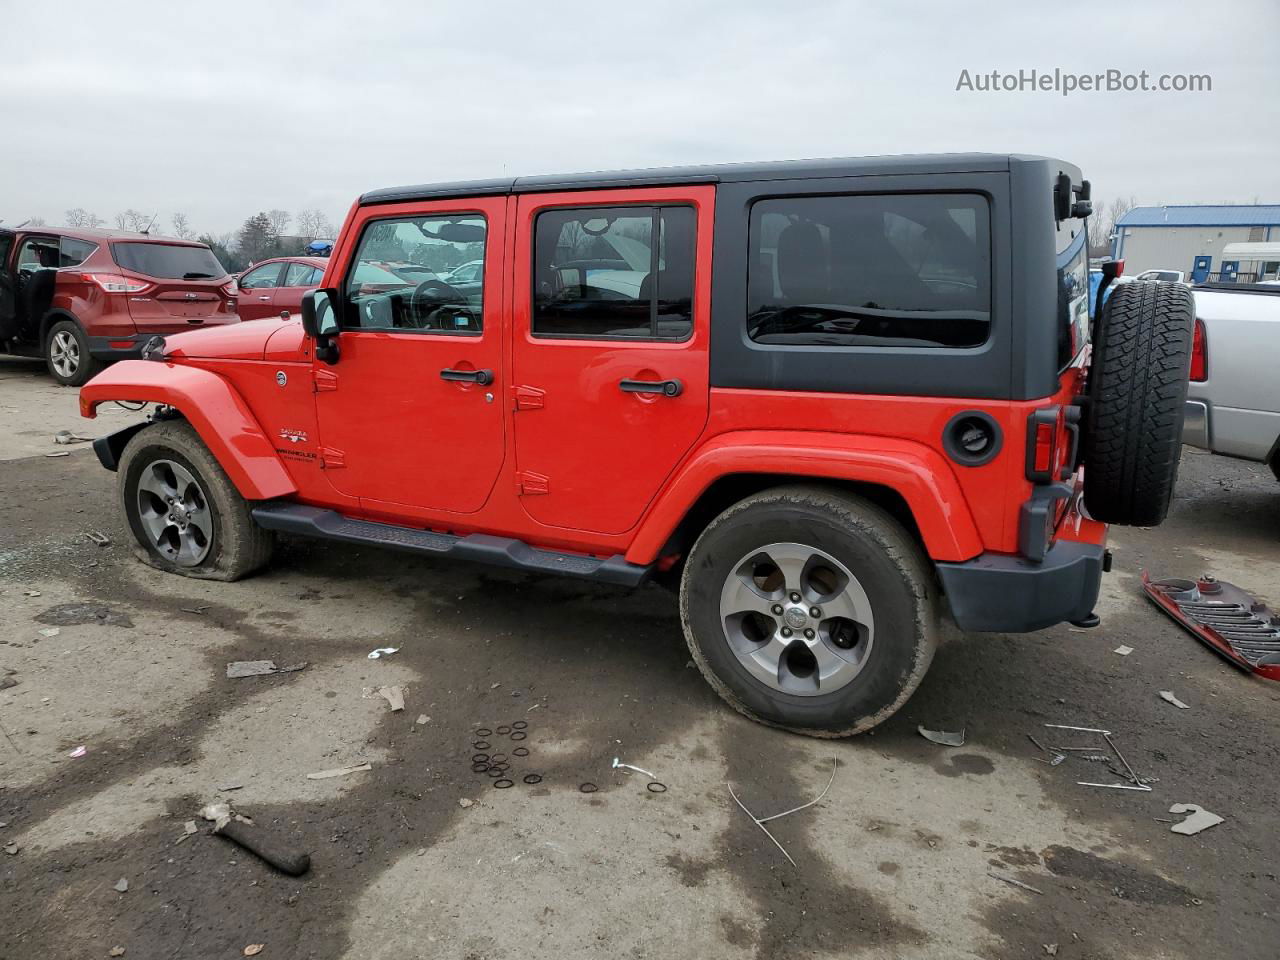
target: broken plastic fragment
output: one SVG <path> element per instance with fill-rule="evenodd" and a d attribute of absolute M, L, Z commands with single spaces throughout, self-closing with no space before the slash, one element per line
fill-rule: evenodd
<path fill-rule="evenodd" d="M 918 725 L 918 732 L 926 739 L 937 744 L 954 747 L 962 746 L 965 741 L 964 736 L 965 732 L 963 728 L 958 732 L 940 731 L 930 730 Z"/>
<path fill-rule="evenodd" d="M 358 765 L 340 768 L 337 768 L 306 774 L 307 779 L 316 780 L 345 776 L 354 772 L 369 771 L 372 769 L 370 764 L 366 762 Z"/>
<path fill-rule="evenodd" d="M 85 756 L 87 752 L 85 745 L 80 745 L 71 751 L 68 755 L 71 758 L 79 758 Z"/>
<path fill-rule="evenodd" d="M 653 780 L 657 780 L 657 777 L 652 773 L 641 768 L 620 762 L 620 758 L 614 757 L 612 764 L 613 769 L 624 768 L 643 774 Z"/>
<path fill-rule="evenodd" d="M 382 648 L 377 648 L 368 654 L 368 659 L 374 660 L 379 659 L 385 655 L 390 655 L 398 652 L 400 648 L 390 647 L 384 647 Z"/>
<path fill-rule="evenodd" d="M 1171 806 L 1169 810 L 1170 814 L 1191 814 L 1185 820 L 1170 827 L 1171 832 L 1183 835 L 1193 835 L 1224 822 L 1225 818 L 1204 809 L 1198 805 L 1187 803 L 1178 803 Z"/>
<path fill-rule="evenodd" d="M 1179 699 L 1170 691 L 1159 691 L 1159 696 L 1166 701 L 1181 709 L 1189 709 L 1189 705 L 1183 702 Z"/>
<path fill-rule="evenodd" d="M 1122 656 L 1127 656 L 1133 652 L 1134 648 L 1126 645 L 1119 645 L 1113 652 Z"/>
<path fill-rule="evenodd" d="M 120 893 L 124 893 L 128 891 L 129 885 L 127 878 L 121 877 L 114 886 L 115 890 Z"/>

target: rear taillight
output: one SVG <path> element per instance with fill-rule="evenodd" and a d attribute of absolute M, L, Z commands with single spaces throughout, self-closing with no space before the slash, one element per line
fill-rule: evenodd
<path fill-rule="evenodd" d="M 1041 422 L 1036 424 L 1035 432 L 1033 460 L 1033 470 L 1037 473 L 1046 473 L 1050 471 L 1053 465 L 1056 434 L 1056 424 Z"/>
<path fill-rule="evenodd" d="M 126 277 L 122 275 L 103 273 L 81 273 L 79 278 L 83 281 L 96 283 L 105 292 L 115 294 L 134 294 L 143 292 L 151 288 L 153 284 L 134 278 Z"/>
<path fill-rule="evenodd" d="M 221 286 L 221 290 L 223 294 L 229 298 L 237 298 L 239 289 L 236 280 L 231 280 Z"/>
<path fill-rule="evenodd" d="M 1190 368 L 1190 380 L 1197 382 L 1207 381 L 1207 336 L 1203 321 L 1197 318 L 1194 325 L 1192 352 Z"/>

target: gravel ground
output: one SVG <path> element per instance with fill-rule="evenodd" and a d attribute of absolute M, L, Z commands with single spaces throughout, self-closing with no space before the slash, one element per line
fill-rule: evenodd
<path fill-rule="evenodd" d="M 1280 487 L 1265 468 L 1187 451 L 1172 518 L 1158 530 L 1114 530 L 1115 570 L 1106 580 L 1098 630 L 1057 627 L 1027 636 L 958 636 L 944 645 L 917 695 L 875 734 L 832 744 L 756 727 L 720 704 L 690 666 L 671 596 L 655 586 L 633 591 L 289 539 L 265 574 L 232 586 L 171 578 L 135 561 L 115 503 L 115 483 L 85 446 L 54 447 L 53 430 L 114 428 L 117 416 L 77 423 L 74 391 L 53 389 L 30 364 L 0 367 L 0 666 L 18 684 L 0 691 L 0 847 L 0 916 L 0 959 L 107 957 L 119 945 L 127 958 L 231 958 L 260 943 L 264 960 L 279 958 L 891 958 L 1275 958 L 1277 877 L 1277 686 L 1234 671 L 1161 616 L 1140 596 L 1140 571 L 1189 576 L 1210 571 L 1280 605 Z M 1027 734 L 1045 739 L 1044 722 L 1108 727 L 1138 772 L 1159 778 L 1149 795 L 1088 788 L 1075 781 L 1109 779 L 1094 762 L 1042 763 Z M 212 800 L 228 800 L 270 834 L 311 854 L 311 872 L 288 878 L 202 826 L 189 837 L 183 825 Z M 470 769 L 476 730 L 526 721 L 528 757 L 513 759 L 514 787 L 500 791 Z M 836 765 L 834 781 L 822 804 L 770 824 L 794 867 L 731 801 L 726 783 L 760 816 L 798 805 L 820 793 Z M 1227 820 L 1197 837 L 1176 836 L 1160 821 L 1175 802 L 1199 803 Z M 226 662 L 262 659 L 308 666 L 289 674 L 227 680 Z M 938 747 L 917 735 L 916 726 L 967 731 L 963 748 Z M 640 776 L 611 769 L 614 756 L 656 773 L 669 789 L 650 793 Z M 364 695 L 366 687 L 404 686 L 405 711 Z M 372 769 L 318 781 L 306 774 L 366 762 Z M 1191 709 L 1166 704 L 1157 691 L 1173 690 Z M 377 661 L 366 654 L 385 645 L 401 651 Z M 105 532 L 110 546 L 89 543 L 85 531 Z M 492 752 L 521 745 L 494 734 Z"/>

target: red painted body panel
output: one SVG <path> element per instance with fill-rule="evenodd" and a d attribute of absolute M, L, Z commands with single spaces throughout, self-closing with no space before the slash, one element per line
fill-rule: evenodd
<path fill-rule="evenodd" d="M 228 380 L 214 372 L 187 365 L 129 360 L 110 367 L 80 389 L 80 410 L 84 417 L 95 417 L 97 405 L 110 400 L 119 400 L 167 404 L 182 412 L 223 467 L 242 495 L 251 501 L 290 495 L 297 489 L 245 401 Z"/>
<path fill-rule="evenodd" d="M 165 357 L 184 360 L 196 358 L 259 360 L 263 359 L 267 341 L 282 327 L 282 321 L 275 319 L 266 319 L 191 331 L 167 336 L 165 340 Z"/>

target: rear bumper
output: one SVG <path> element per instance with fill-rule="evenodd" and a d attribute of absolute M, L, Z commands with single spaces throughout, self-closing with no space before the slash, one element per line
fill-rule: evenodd
<path fill-rule="evenodd" d="M 1207 402 L 1189 399 L 1184 404 L 1184 424 L 1182 438 L 1182 443 L 1206 449 L 1211 449 L 1209 408 Z"/>
<path fill-rule="evenodd" d="M 150 335 L 135 334 L 111 337 L 92 336 L 88 337 L 90 355 L 95 359 L 104 360 L 135 359 L 139 358 L 144 344 L 150 339 Z"/>
<path fill-rule="evenodd" d="M 955 621 L 963 630 L 979 632 L 1030 632 L 1063 622 L 1083 619 L 1092 612 L 1098 596 L 1102 573 L 1106 564 L 1106 551 L 1103 545 L 1063 540 L 1050 547 L 1042 562 L 1037 563 L 1015 556 L 988 553 L 963 563 L 937 563 L 937 569 Z"/>

